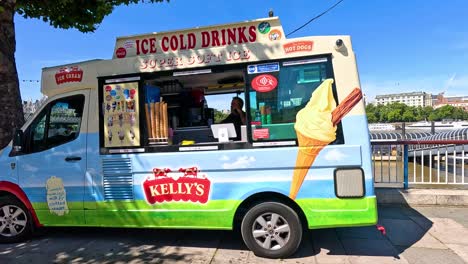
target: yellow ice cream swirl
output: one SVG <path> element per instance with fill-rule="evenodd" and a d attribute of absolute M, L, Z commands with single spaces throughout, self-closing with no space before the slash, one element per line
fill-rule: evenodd
<path fill-rule="evenodd" d="M 336 103 L 334 99 L 332 89 L 333 79 L 325 79 L 318 88 L 314 90 L 310 99 L 306 106 L 297 113 L 296 117 L 295 130 L 306 137 L 325 142 L 333 142 L 336 138 L 336 128 L 332 123 L 332 112 L 336 107 Z"/>

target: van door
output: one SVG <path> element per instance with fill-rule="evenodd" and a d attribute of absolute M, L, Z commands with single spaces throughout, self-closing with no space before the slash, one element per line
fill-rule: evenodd
<path fill-rule="evenodd" d="M 22 153 L 17 158 L 19 184 L 30 200 L 36 212 L 40 222 L 47 225 L 84 225 L 83 205 L 84 189 L 84 181 L 86 168 L 87 120 L 88 112 L 89 90 L 83 90 L 62 95 L 56 99 L 51 100 L 34 119 L 25 131 L 25 142 Z"/>

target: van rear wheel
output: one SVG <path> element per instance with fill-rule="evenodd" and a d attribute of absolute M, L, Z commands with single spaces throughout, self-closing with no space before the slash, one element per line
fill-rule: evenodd
<path fill-rule="evenodd" d="M 15 199 L 10 197 L 2 197 L 0 200 L 0 243 L 8 243 L 19 242 L 29 238 L 32 232 L 31 219 L 29 212 L 25 206 L 22 203 Z"/>
<path fill-rule="evenodd" d="M 289 207 L 281 203 L 273 202 L 264 202 L 249 209 L 242 220 L 241 229 L 242 237 L 247 247 L 256 255 L 260 257 L 273 258 L 285 258 L 295 253 L 300 245 L 302 238 L 302 226 L 299 218 L 296 212 Z"/>

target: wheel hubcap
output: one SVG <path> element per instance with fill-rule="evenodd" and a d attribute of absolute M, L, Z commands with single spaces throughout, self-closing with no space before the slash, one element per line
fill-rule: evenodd
<path fill-rule="evenodd" d="M 5 205 L 0 208 L 0 236 L 11 237 L 18 235 L 25 230 L 27 222 L 27 217 L 25 212 L 21 208 L 14 205 Z"/>
<path fill-rule="evenodd" d="M 265 213 L 258 217 L 254 222 L 252 228 L 252 233 L 255 240 L 259 245 L 266 249 L 271 250 L 277 250 L 281 248 L 286 245 L 290 237 L 290 228 L 288 223 L 281 215 L 274 213 Z"/>

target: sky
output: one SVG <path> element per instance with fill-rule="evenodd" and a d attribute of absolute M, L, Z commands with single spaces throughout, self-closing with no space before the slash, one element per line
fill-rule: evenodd
<path fill-rule="evenodd" d="M 382 0 L 376 1 L 354 0 L 345 0 L 335 8 L 287 38 L 320 35 L 350 35 L 358 66 L 362 90 L 370 102 L 378 94 L 419 91 L 423 91 L 435 94 L 445 91 L 445 95 L 468 95 L 468 17 L 466 13 L 468 9 L 468 1 L 464 0 L 441 1 L 437 0 Z M 24 19 L 16 14 L 15 18 L 17 49 L 15 55 L 23 100 L 36 99 L 41 97 L 39 80 L 42 68 L 92 59 L 111 59 L 116 37 L 153 32 L 170 31 L 194 27 L 237 22 L 266 17 L 271 8 L 280 19 L 285 33 L 289 33 L 334 4 L 336 0 L 254 1 L 250 0 L 222 1 L 206 1 L 172 0 L 168 3 L 150 4 L 141 4 L 117 7 L 110 15 L 105 18 L 94 33 L 81 33 L 74 29 L 56 29 L 41 20 L 35 19 Z"/>

